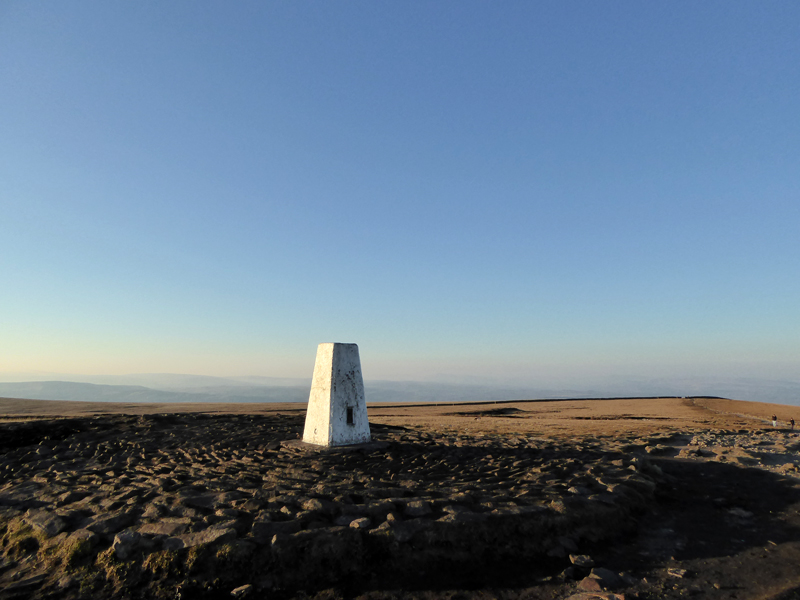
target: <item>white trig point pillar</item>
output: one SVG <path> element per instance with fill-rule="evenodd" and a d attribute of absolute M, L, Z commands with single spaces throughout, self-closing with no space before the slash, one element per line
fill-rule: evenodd
<path fill-rule="evenodd" d="M 323 343 L 318 346 L 302 442 L 326 446 L 338 446 L 365 443 L 371 441 L 358 348 L 357 344 L 337 343 Z"/>

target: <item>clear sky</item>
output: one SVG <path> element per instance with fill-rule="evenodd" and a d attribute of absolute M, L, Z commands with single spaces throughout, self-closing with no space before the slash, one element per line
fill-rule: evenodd
<path fill-rule="evenodd" d="M 0 2 L 0 371 L 117 374 L 143 372 L 310 377 L 318 342 L 358 342 L 367 379 L 529 380 L 633 374 L 724 374 L 800 378 L 800 3 L 796 2 L 289 2 L 194 2 Z"/>

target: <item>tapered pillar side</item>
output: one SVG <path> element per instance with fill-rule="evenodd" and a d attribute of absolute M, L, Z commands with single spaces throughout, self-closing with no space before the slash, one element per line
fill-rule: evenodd
<path fill-rule="evenodd" d="M 354 344 L 332 343 L 324 343 L 319 345 L 316 359 L 303 436 L 303 442 L 327 446 L 337 446 L 370 442 L 370 434 L 358 346 Z"/>
<path fill-rule="evenodd" d="M 318 347 L 312 379 L 312 384 L 309 399 L 303 437 L 304 442 L 322 445 L 330 445 L 331 399 L 332 375 L 334 347 L 334 343 L 321 343 Z"/>

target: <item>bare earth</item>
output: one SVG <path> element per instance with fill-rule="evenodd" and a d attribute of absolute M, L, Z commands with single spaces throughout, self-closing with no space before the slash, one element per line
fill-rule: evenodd
<path fill-rule="evenodd" d="M 296 443 L 303 426 L 305 404 L 110 404 L 0 399 L 0 598 L 571 598 L 575 600 L 635 598 L 800 598 L 800 439 L 787 423 L 800 408 L 708 398 L 661 398 L 368 406 L 374 443 L 366 447 L 322 451 Z"/>

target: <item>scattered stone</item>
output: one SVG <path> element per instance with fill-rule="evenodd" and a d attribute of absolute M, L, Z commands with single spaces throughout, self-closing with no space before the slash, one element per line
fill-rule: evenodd
<path fill-rule="evenodd" d="M 124 510 L 113 514 L 99 517 L 95 519 L 84 528 L 100 535 L 110 535 L 118 532 L 132 524 L 137 514 L 132 510 Z"/>
<path fill-rule="evenodd" d="M 608 569 L 600 567 L 596 567 L 591 570 L 589 577 L 597 580 L 600 582 L 604 589 L 618 587 L 623 584 L 622 578 L 616 573 Z"/>
<path fill-rule="evenodd" d="M 590 556 L 586 555 L 579 555 L 571 554 L 569 557 L 571 563 L 576 566 L 582 568 L 590 568 L 594 566 L 594 561 Z"/>
<path fill-rule="evenodd" d="M 84 529 L 78 529 L 70 534 L 67 539 L 67 543 L 75 543 L 73 542 L 87 543 L 93 547 L 99 540 L 99 536 L 90 530 Z"/>
<path fill-rule="evenodd" d="M 58 501 L 56 503 L 57 506 L 62 506 L 76 502 L 81 500 L 90 494 L 89 492 L 81 490 L 73 490 L 63 494 L 58 497 Z"/>
<path fill-rule="evenodd" d="M 601 581 L 596 578 L 589 576 L 581 580 L 578 584 L 578 588 L 585 591 L 592 592 L 599 592 L 604 590 L 601 584 Z"/>
<path fill-rule="evenodd" d="M 682 578 L 686 577 L 687 573 L 687 569 L 674 568 L 670 568 L 666 571 L 670 577 L 678 578 Z"/>
<path fill-rule="evenodd" d="M 423 517 L 432 514 L 432 508 L 428 502 L 422 500 L 418 500 L 407 503 L 404 512 L 405 515 L 412 518 L 417 517 Z"/>
<path fill-rule="evenodd" d="M 261 544 L 268 543 L 275 535 L 282 534 L 291 534 L 301 530 L 301 523 L 292 519 L 291 521 L 273 522 L 254 522 L 252 528 L 252 534 L 256 541 Z"/>
<path fill-rule="evenodd" d="M 184 534 L 168 538 L 164 542 L 164 549 L 172 549 L 189 548 L 203 544 L 224 543 L 236 539 L 237 534 L 234 528 L 221 528 L 211 527 L 205 530 L 193 533 Z"/>
<path fill-rule="evenodd" d="M 31 509 L 26 514 L 24 519 L 30 526 L 39 531 L 48 537 L 52 537 L 67 529 L 67 523 L 57 515 L 47 511 L 39 509 Z"/>
<path fill-rule="evenodd" d="M 173 536 L 182 534 L 186 532 L 192 521 L 188 518 L 185 517 L 181 518 L 165 518 L 160 521 L 152 523 L 147 523 L 138 527 L 138 532 L 142 534 L 153 535 Z"/>
<path fill-rule="evenodd" d="M 463 512 L 449 513 L 437 520 L 437 522 L 448 523 L 455 523 L 459 524 L 468 523 L 474 523 L 484 521 L 488 518 L 488 515 L 481 513 L 462 511 Z"/>
<path fill-rule="evenodd" d="M 366 517 L 362 517 L 354 520 L 350 522 L 349 527 L 356 529 L 367 529 L 370 527 L 371 523 L 370 519 Z"/>
<path fill-rule="evenodd" d="M 201 495 L 193 496 L 181 499 L 182 504 L 189 508 L 211 510 L 215 509 L 221 506 L 219 495 L 215 494 L 205 494 Z"/>
<path fill-rule="evenodd" d="M 136 532 L 127 530 L 119 533 L 115 537 L 112 545 L 112 549 L 116 557 L 121 560 L 126 560 L 131 556 L 138 547 L 142 536 Z"/>
<path fill-rule="evenodd" d="M 231 591 L 231 595 L 236 598 L 243 598 L 248 596 L 254 590 L 254 586 L 251 584 L 248 584 L 238 587 Z"/>

